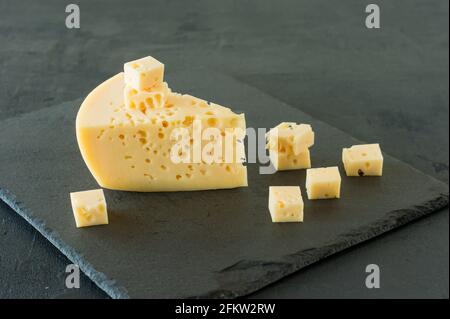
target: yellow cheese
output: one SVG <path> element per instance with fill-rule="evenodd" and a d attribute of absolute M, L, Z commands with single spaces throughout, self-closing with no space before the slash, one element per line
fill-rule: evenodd
<path fill-rule="evenodd" d="M 283 122 L 269 131 L 266 135 L 267 141 L 267 147 L 269 150 L 269 156 L 273 165 L 276 170 L 288 170 L 309 168 L 311 167 L 310 154 L 309 149 L 314 143 L 314 133 L 310 125 L 306 124 L 298 124 L 291 122 Z"/>
<path fill-rule="evenodd" d="M 133 88 L 138 91 L 152 91 L 161 85 L 163 81 L 164 71 L 164 65 L 153 57 L 150 56 L 129 62 L 124 64 L 125 82 Z"/>
<path fill-rule="evenodd" d="M 168 96 L 171 92 L 166 82 L 163 82 L 160 86 L 155 88 L 151 91 L 139 91 L 135 89 L 128 85 L 125 85 L 124 92 L 124 101 L 127 108 L 132 109 L 138 109 L 144 113 L 149 109 L 163 108 L 166 102 Z"/>
<path fill-rule="evenodd" d="M 297 124 L 293 122 L 282 122 L 277 126 L 269 131 L 267 134 L 268 143 L 266 147 L 270 150 L 275 150 L 284 153 L 292 153 L 296 155 L 305 152 L 309 148 L 314 145 L 314 133 L 311 126 L 307 124 Z"/>
<path fill-rule="evenodd" d="M 96 180 L 104 188 L 129 191 L 173 191 L 230 188 L 247 186 L 247 170 L 243 163 L 245 151 L 242 141 L 245 135 L 245 114 L 236 114 L 228 108 L 187 95 L 169 93 L 162 108 L 149 108 L 144 112 L 138 108 L 130 109 L 125 106 L 123 93 L 125 85 L 123 73 L 119 73 L 93 90 L 81 105 L 76 120 L 76 129 L 78 144 L 85 163 Z M 203 153 L 210 141 L 195 139 L 196 132 L 205 133 L 207 128 L 214 128 L 224 136 L 229 130 L 238 130 L 242 133 L 236 137 L 232 144 L 231 150 L 227 150 L 225 157 L 232 153 L 231 160 L 224 160 L 222 155 L 222 162 L 205 162 L 203 156 L 199 160 L 195 155 L 200 148 Z M 181 156 L 190 155 L 191 162 L 174 162 L 172 156 L 173 148 L 178 145 L 178 140 L 172 140 L 174 129 L 182 129 L 190 134 L 189 143 L 192 147 L 187 151 L 179 150 Z"/>
<path fill-rule="evenodd" d="M 304 206 L 302 197 L 300 187 L 296 186 L 269 186 L 269 210 L 272 218 L 272 222 L 303 222 L 303 212 Z"/>
<path fill-rule="evenodd" d="M 344 148 L 342 154 L 342 159 L 345 169 L 347 176 L 382 176 L 383 168 L 383 156 L 379 144 L 368 144 L 364 145 L 356 145 L 349 148 Z"/>
<path fill-rule="evenodd" d="M 338 167 L 328 167 L 324 168 L 315 168 L 307 170 L 306 179 L 306 186 L 308 198 L 311 200 L 316 199 L 321 199 L 340 198 L 341 179 Z"/>
<path fill-rule="evenodd" d="M 270 160 L 276 170 L 289 170 L 311 168 L 310 152 L 307 148 L 303 153 L 296 155 L 294 153 L 280 152 L 273 150 L 269 150 Z"/>
<path fill-rule="evenodd" d="M 104 194 L 102 189 L 97 189 L 95 190 L 91 190 L 78 192 L 74 192 L 70 193 L 71 202 L 74 216 L 75 218 L 77 228 L 83 227 L 106 224 L 108 224 L 107 208 L 105 199 Z"/>

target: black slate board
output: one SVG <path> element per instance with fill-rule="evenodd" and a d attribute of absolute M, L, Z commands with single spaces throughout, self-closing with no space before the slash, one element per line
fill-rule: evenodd
<path fill-rule="evenodd" d="M 342 178 L 342 199 L 311 202 L 305 199 L 305 223 L 272 224 L 267 208 L 268 185 L 300 185 L 304 194 L 304 171 L 279 172 L 273 175 L 259 175 L 257 165 L 249 165 L 249 187 L 231 190 L 170 193 L 131 193 L 106 190 L 110 225 L 76 230 L 69 200 L 69 192 L 98 187 L 81 159 L 75 139 L 74 122 L 81 99 L 0 122 L 0 144 L 2 149 L 0 161 L 0 197 L 18 212 L 85 272 L 98 285 L 114 298 L 191 297 L 234 297 L 248 294 L 289 274 L 334 253 L 390 230 L 448 205 L 448 186 L 385 154 L 384 176 L 380 178 Z M 343 174 L 340 156 L 342 147 L 361 142 L 342 132 L 231 78 L 208 71 L 177 73 L 175 79 L 168 79 L 175 90 L 194 94 L 246 113 L 247 125 L 253 127 L 270 127 L 287 120 L 312 124 L 316 133 L 316 144 L 312 150 L 313 166 L 339 165 Z"/>

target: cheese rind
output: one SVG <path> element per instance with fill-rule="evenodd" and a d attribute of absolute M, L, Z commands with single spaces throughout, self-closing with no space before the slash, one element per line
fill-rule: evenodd
<path fill-rule="evenodd" d="M 103 191 L 102 189 L 97 189 L 95 190 L 91 190 L 78 192 L 74 192 L 70 193 L 71 202 L 72 208 L 76 223 L 77 228 L 89 226 L 108 224 L 108 220 L 107 207 Z"/>
<path fill-rule="evenodd" d="M 300 187 L 296 186 L 269 186 L 269 209 L 271 216 L 272 222 L 303 222 L 303 213 L 304 205 L 301 193 Z"/>
<path fill-rule="evenodd" d="M 312 200 L 317 199 L 325 199 L 340 198 L 341 178 L 338 167 L 327 167 L 325 168 L 316 168 L 308 169 L 306 173 L 306 187 L 307 191 L 308 199 Z"/>
<path fill-rule="evenodd" d="M 150 192 L 155 191 L 174 191 L 231 188 L 247 186 L 247 173 L 246 166 L 235 158 L 230 163 L 216 163 L 208 164 L 203 162 L 187 163 L 174 163 L 170 157 L 172 146 L 177 142 L 170 138 L 175 128 L 186 129 L 192 137 L 194 124 L 198 122 L 202 128 L 216 127 L 221 133 L 230 128 L 239 129 L 245 133 L 245 114 L 236 114 L 228 108 L 187 95 L 172 93 L 168 95 L 163 108 L 157 109 L 149 109 L 144 113 L 137 109 L 129 109 L 125 106 L 123 93 L 125 85 L 122 72 L 98 86 L 90 93 L 81 106 L 77 115 L 76 123 L 77 141 L 84 160 L 93 176 L 102 187 L 116 190 Z M 245 154 L 244 143 L 240 142 L 232 145 L 233 152 L 237 154 Z M 202 141 L 202 147 L 207 141 Z"/>
<path fill-rule="evenodd" d="M 148 56 L 143 58 L 128 62 L 124 64 L 125 82 L 133 88 L 138 91 L 152 91 L 161 85 L 163 81 L 164 75 L 164 64 L 163 64 L 151 56 Z"/>
<path fill-rule="evenodd" d="M 342 152 L 342 159 L 347 176 L 382 176 L 383 170 L 383 156 L 379 144 L 365 144 L 363 145 L 355 145 L 349 148 L 344 148 Z"/>
<path fill-rule="evenodd" d="M 289 153 L 285 152 L 283 153 L 273 150 L 269 151 L 270 160 L 276 170 L 290 170 L 311 168 L 310 152 L 308 148 L 305 151 L 297 155 L 293 153 Z"/>

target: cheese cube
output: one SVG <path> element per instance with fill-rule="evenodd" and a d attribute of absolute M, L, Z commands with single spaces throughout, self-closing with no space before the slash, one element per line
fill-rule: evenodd
<path fill-rule="evenodd" d="M 314 133 L 310 125 L 306 124 L 298 124 L 291 122 L 283 122 L 274 128 L 270 130 L 267 134 L 268 143 L 267 148 L 270 150 L 275 150 L 284 153 L 292 153 L 297 155 L 306 151 L 310 147 L 314 144 Z"/>
<path fill-rule="evenodd" d="M 364 145 L 355 145 L 350 148 L 344 148 L 342 154 L 342 159 L 345 169 L 347 176 L 381 176 L 383 169 L 383 156 L 379 144 L 368 144 Z"/>
<path fill-rule="evenodd" d="M 303 210 L 304 206 L 302 197 L 300 187 L 296 186 L 269 186 L 269 209 L 271 216 L 273 222 L 303 222 Z"/>
<path fill-rule="evenodd" d="M 88 226 L 108 224 L 107 208 L 105 199 L 104 194 L 102 189 L 98 189 L 92 190 L 78 192 L 74 192 L 70 193 L 71 202 L 74 216 L 75 218 L 77 228 Z"/>
<path fill-rule="evenodd" d="M 311 200 L 317 199 L 321 199 L 340 198 L 340 193 L 341 179 L 338 167 L 327 167 L 325 168 L 318 168 L 308 169 L 306 175 L 306 186 L 308 198 Z"/>
<path fill-rule="evenodd" d="M 284 152 L 284 153 L 274 150 L 269 150 L 270 160 L 276 170 L 289 170 L 311 168 L 310 153 L 307 148 L 305 151 L 296 155 L 294 153 L 290 153 Z"/>
<path fill-rule="evenodd" d="M 154 88 L 152 92 L 143 91 L 139 91 L 128 85 L 125 86 L 124 91 L 124 101 L 127 108 L 132 109 L 137 109 L 146 114 L 147 110 L 163 108 L 166 102 L 168 94 L 170 93 L 170 89 L 165 81 L 158 87 Z"/>
<path fill-rule="evenodd" d="M 162 84 L 164 75 L 164 65 L 153 57 L 150 56 L 129 62 L 124 64 L 125 82 L 134 89 L 138 91 L 151 91 L 158 87 Z"/>

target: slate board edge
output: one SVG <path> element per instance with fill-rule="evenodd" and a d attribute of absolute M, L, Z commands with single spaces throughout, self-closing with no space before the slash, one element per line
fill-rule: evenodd
<path fill-rule="evenodd" d="M 376 223 L 369 226 L 356 229 L 351 233 L 343 236 L 336 242 L 319 248 L 304 250 L 285 256 L 281 262 L 255 261 L 248 262 L 249 266 L 240 271 L 253 271 L 254 267 L 260 266 L 264 267 L 268 264 L 276 264 L 275 270 L 271 269 L 271 276 L 265 275 L 252 282 L 245 284 L 244 288 L 238 289 L 231 287 L 227 289 L 215 290 L 199 296 L 185 296 L 185 298 L 235 298 L 248 295 L 318 261 L 373 238 L 444 208 L 449 206 L 449 195 L 442 193 L 440 195 L 432 199 L 411 207 L 388 212 L 385 218 L 381 219 Z M 28 209 L 10 192 L 4 188 L 0 188 L 0 198 L 28 222 L 46 238 L 71 261 L 79 266 L 82 271 L 100 288 L 112 298 L 117 299 L 130 299 L 126 289 L 114 280 L 109 279 L 104 273 L 97 271 L 93 265 L 86 261 L 82 255 L 61 240 L 58 234 L 47 227 L 44 221 L 34 217 L 32 212 Z M 233 265 L 222 272 L 233 271 Z M 239 263 L 245 265 L 246 260 Z"/>
<path fill-rule="evenodd" d="M 276 264 L 270 276 L 266 275 L 255 281 L 248 283 L 243 289 L 235 289 L 231 287 L 228 289 L 215 290 L 199 296 L 185 297 L 188 298 L 234 298 L 245 296 L 254 292 L 325 258 L 342 251 L 384 234 L 390 231 L 405 225 L 415 220 L 426 216 L 445 208 L 449 206 L 449 197 L 448 193 L 442 193 L 434 198 L 417 205 L 402 209 L 395 210 L 387 213 L 385 217 L 372 225 L 355 229 L 352 233 L 344 235 L 332 244 L 321 247 L 301 251 L 285 256 L 283 260 L 279 262 L 275 261 L 239 261 L 241 265 L 239 271 L 253 271 L 254 267 L 260 266 L 265 267 L 269 264 Z M 242 265 L 247 263 L 249 267 L 242 270 Z M 233 267 L 228 267 L 225 271 L 233 271 Z"/>
<path fill-rule="evenodd" d="M 34 217 L 33 213 L 19 201 L 16 200 L 16 196 L 7 190 L 0 187 L 0 198 L 9 206 L 30 224 L 47 239 L 73 263 L 79 266 L 80 270 L 84 273 L 100 288 L 108 294 L 111 298 L 118 299 L 128 299 L 130 298 L 125 288 L 121 286 L 114 280 L 109 279 L 104 273 L 97 271 L 93 265 L 86 261 L 82 254 L 79 253 L 69 245 L 66 244 L 59 236 L 56 232 L 47 227 L 44 221 L 38 218 Z"/>

